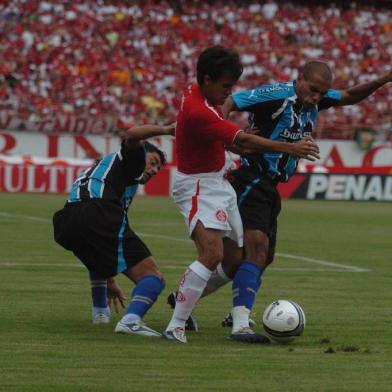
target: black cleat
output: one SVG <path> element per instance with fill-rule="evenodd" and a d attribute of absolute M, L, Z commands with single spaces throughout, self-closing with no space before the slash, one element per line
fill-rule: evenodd
<path fill-rule="evenodd" d="M 222 327 L 232 327 L 233 325 L 233 321 L 232 314 L 230 313 L 228 313 L 222 321 L 221 324 Z"/>
<path fill-rule="evenodd" d="M 267 337 L 263 335 L 254 332 L 251 328 L 246 327 L 230 335 L 227 339 L 244 343 L 257 344 L 270 344 L 271 340 Z"/>
<path fill-rule="evenodd" d="M 221 324 L 222 327 L 231 327 L 233 326 L 233 322 L 232 313 L 228 313 L 222 321 Z M 250 327 L 254 328 L 257 324 L 254 320 L 250 319 L 249 318 L 249 323 Z"/>
<path fill-rule="evenodd" d="M 192 313 L 187 320 L 185 324 L 185 330 L 188 331 L 193 331 L 197 332 L 198 330 L 198 325 L 195 317 Z M 172 291 L 167 298 L 167 302 L 173 310 L 174 309 L 176 304 L 176 298 L 177 292 Z"/>

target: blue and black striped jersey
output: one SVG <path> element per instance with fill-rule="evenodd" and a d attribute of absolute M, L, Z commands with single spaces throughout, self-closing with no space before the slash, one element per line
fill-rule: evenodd
<path fill-rule="evenodd" d="M 120 150 L 104 157 L 93 166 L 87 170 L 78 178 L 74 181 L 67 203 L 73 203 L 93 199 L 100 199 L 113 201 L 121 204 L 126 212 L 137 190 L 138 185 L 145 168 L 145 157 L 146 153 L 143 145 L 138 148 L 130 150 L 123 144 Z"/>
<path fill-rule="evenodd" d="M 317 117 L 318 111 L 334 106 L 341 100 L 341 91 L 330 89 L 315 107 L 309 110 L 305 109 L 299 104 L 295 89 L 295 82 L 289 82 L 261 86 L 254 89 L 238 92 L 231 96 L 239 111 L 249 111 L 249 126 L 259 128 L 257 135 L 277 141 L 296 142 L 306 136 L 311 136 Z M 274 179 L 281 181 L 287 181 L 294 172 L 298 162 L 298 158 L 282 153 L 257 153 L 241 156 L 241 165 L 247 165 Z"/>

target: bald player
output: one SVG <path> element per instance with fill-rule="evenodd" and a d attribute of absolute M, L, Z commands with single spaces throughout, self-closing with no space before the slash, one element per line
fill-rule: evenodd
<path fill-rule="evenodd" d="M 231 172 L 228 178 L 236 192 L 239 209 L 244 228 L 244 251 L 243 260 L 236 273 L 226 270 L 226 276 L 221 279 L 222 286 L 229 278 L 233 279 L 233 291 L 236 295 L 232 312 L 233 317 L 225 320 L 228 326 L 233 322 L 233 329 L 237 329 L 249 327 L 249 314 L 260 286 L 263 272 L 274 259 L 277 231 L 277 218 L 281 209 L 281 202 L 277 187 L 280 182 L 287 182 L 295 171 L 299 158 L 285 153 L 273 152 L 242 153 L 240 168 Z M 249 126 L 258 130 L 256 135 L 275 141 L 295 143 L 304 138 L 311 136 L 317 119 L 318 112 L 332 107 L 356 104 L 366 98 L 383 85 L 392 81 L 392 71 L 372 81 L 354 86 L 341 91 L 331 89 L 333 81 L 333 71 L 324 61 L 312 61 L 306 64 L 295 81 L 265 85 L 231 95 L 222 107 L 225 119 L 231 111 L 249 111 Z M 215 286 L 209 292 L 219 287 L 219 283 L 215 282 Z"/>

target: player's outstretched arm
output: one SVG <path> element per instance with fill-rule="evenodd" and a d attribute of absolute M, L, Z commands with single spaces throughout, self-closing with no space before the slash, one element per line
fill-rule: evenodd
<path fill-rule="evenodd" d="M 233 142 L 234 147 L 252 152 L 278 152 L 285 153 L 313 161 L 320 158 L 319 153 L 319 148 L 311 137 L 306 137 L 296 143 L 279 142 L 270 140 L 262 137 L 243 132 L 238 133 Z"/>
<path fill-rule="evenodd" d="M 387 73 L 370 82 L 362 83 L 342 91 L 342 97 L 337 106 L 340 106 L 356 104 L 369 96 L 379 88 L 387 83 L 392 81 L 392 70 Z"/>
<path fill-rule="evenodd" d="M 124 136 L 125 143 L 126 143 L 128 148 L 138 147 L 140 141 L 153 137 L 157 136 L 166 135 L 174 135 L 175 131 L 175 123 L 165 126 L 161 126 L 149 124 L 144 125 L 136 126 L 127 130 Z"/>

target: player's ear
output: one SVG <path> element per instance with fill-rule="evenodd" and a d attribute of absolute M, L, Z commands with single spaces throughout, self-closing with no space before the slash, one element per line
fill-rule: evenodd
<path fill-rule="evenodd" d="M 203 84 L 207 86 L 212 82 L 212 80 L 210 76 L 208 75 L 204 75 L 203 80 Z"/>

